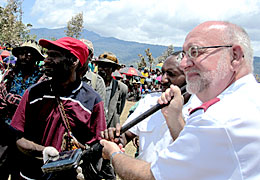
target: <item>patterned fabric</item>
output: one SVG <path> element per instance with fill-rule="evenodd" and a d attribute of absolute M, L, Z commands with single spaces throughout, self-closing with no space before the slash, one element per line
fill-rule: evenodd
<path fill-rule="evenodd" d="M 18 106 L 19 103 L 21 99 L 21 96 L 19 95 L 8 93 L 5 86 L 2 84 L 0 84 L 0 98 L 1 100 L 10 104 L 14 104 L 14 105 Z M 0 106 L 0 110 L 2 108 L 4 108 Z"/>
<path fill-rule="evenodd" d="M 28 77 L 24 82 L 22 74 L 20 71 L 17 75 L 15 75 L 11 85 L 11 87 L 9 92 L 13 94 L 17 94 L 18 95 L 23 96 L 24 93 L 26 89 L 30 87 L 31 85 L 35 84 L 39 80 L 42 75 L 42 71 L 41 73 L 38 68 L 33 72 L 33 74 L 32 75 Z"/>
<path fill-rule="evenodd" d="M 1 119 L 10 123 L 10 121 L 26 89 L 32 85 L 38 82 L 41 76 L 42 76 L 42 72 L 41 72 L 38 67 L 30 77 L 28 77 L 26 81 L 23 81 L 22 73 L 20 72 L 16 75 L 14 75 L 14 72 L 9 70 L 7 72 L 3 78 L 3 80 L 0 84 L 0 109 Z M 14 77 L 12 78 L 8 79 L 10 78 L 8 77 Z"/>

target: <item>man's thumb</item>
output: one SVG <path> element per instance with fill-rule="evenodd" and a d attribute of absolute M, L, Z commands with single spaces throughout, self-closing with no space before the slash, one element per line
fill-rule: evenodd
<path fill-rule="evenodd" d="M 107 144 L 107 140 L 103 139 L 99 141 L 101 142 L 100 143 L 103 147 L 106 142 Z"/>

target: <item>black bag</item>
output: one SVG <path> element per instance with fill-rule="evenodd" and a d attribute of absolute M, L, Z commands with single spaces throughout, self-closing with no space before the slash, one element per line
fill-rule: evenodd
<path fill-rule="evenodd" d="M 83 152 L 82 158 L 83 162 L 80 166 L 81 166 L 83 174 L 85 178 L 85 179 L 96 180 L 102 179 L 111 180 L 115 180 L 116 178 L 116 176 L 114 170 L 110 164 L 110 161 L 108 160 L 104 160 L 102 157 L 102 144 L 101 146 L 99 142 L 87 148 Z"/>

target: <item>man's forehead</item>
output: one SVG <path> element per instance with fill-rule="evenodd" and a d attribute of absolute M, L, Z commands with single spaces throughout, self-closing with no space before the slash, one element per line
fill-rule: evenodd
<path fill-rule="evenodd" d="M 172 56 L 174 55 L 171 56 L 167 58 L 166 59 L 163 65 L 164 67 L 165 65 L 166 64 L 171 64 L 175 66 L 177 66 L 178 63 L 177 56 Z"/>
<path fill-rule="evenodd" d="M 179 69 L 179 64 L 177 60 L 175 59 L 177 58 L 167 58 L 162 67 L 162 69 L 167 70 L 174 70 Z"/>
<path fill-rule="evenodd" d="M 209 46 L 212 45 L 219 45 L 221 42 L 223 38 L 223 34 L 224 26 L 222 25 L 213 25 L 209 26 L 202 26 L 201 28 L 197 28 L 193 30 L 189 33 L 185 39 L 184 45 L 182 46 L 186 47 L 189 47 L 193 45 Z"/>

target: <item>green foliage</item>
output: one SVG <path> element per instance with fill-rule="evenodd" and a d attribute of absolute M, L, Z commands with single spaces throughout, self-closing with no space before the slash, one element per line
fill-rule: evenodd
<path fill-rule="evenodd" d="M 138 55 L 140 58 L 140 62 L 137 62 L 137 67 L 139 68 L 146 67 L 146 63 L 145 58 L 142 54 L 138 54 Z"/>
<path fill-rule="evenodd" d="M 160 56 L 156 59 L 158 62 L 159 63 L 164 62 L 167 57 L 171 55 L 174 51 L 174 46 L 173 45 L 169 45 L 165 51 L 163 52 L 161 56 Z"/>
<path fill-rule="evenodd" d="M 153 58 L 151 51 L 150 53 L 150 48 L 148 48 L 145 50 L 146 56 L 150 66 L 150 71 L 152 68 L 153 64 L 155 64 L 159 63 L 164 62 L 167 57 L 171 55 L 174 51 L 174 47 L 173 45 L 169 45 L 166 50 L 162 53 L 162 55 L 156 58 Z M 145 59 L 146 59 L 143 55 L 139 54 L 138 56 L 140 57 L 140 62 L 137 62 L 137 64 L 138 68 L 146 67 L 146 63 Z"/>
<path fill-rule="evenodd" d="M 154 62 L 154 59 L 151 52 L 150 53 L 150 49 L 149 48 L 145 50 L 147 58 L 148 58 L 148 61 L 150 65 L 150 72 L 152 70 L 152 66 Z"/>
<path fill-rule="evenodd" d="M 67 30 L 66 31 L 65 30 L 66 36 L 73 37 L 78 39 L 80 37 L 83 27 L 83 14 L 82 12 L 73 17 L 72 18 L 69 22 L 68 20 L 67 26 Z"/>
<path fill-rule="evenodd" d="M 17 44 L 27 39 L 31 39 L 34 38 L 28 34 L 30 30 L 28 29 L 32 27 L 31 23 L 26 25 L 22 23 L 22 13 L 23 15 L 22 8 L 22 4 L 23 0 L 9 0 L 7 5 L 4 7 L 0 7 L 0 39 L 1 43 L 8 43 L 12 45 Z"/>
<path fill-rule="evenodd" d="M 153 62 L 154 64 L 154 59 L 152 55 L 152 53 L 151 53 L 149 48 L 148 48 L 145 50 L 146 56 L 150 65 L 150 70 L 152 67 Z M 140 62 L 137 62 L 138 69 L 139 68 L 146 67 L 146 60 L 145 56 L 141 55 L 143 54 L 138 54 L 139 58 L 140 58 Z"/>

